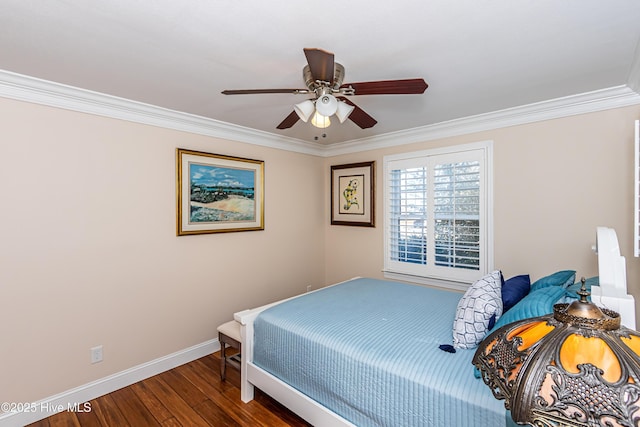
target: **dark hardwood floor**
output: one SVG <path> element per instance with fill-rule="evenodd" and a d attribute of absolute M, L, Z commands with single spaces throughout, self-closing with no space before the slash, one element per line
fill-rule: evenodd
<path fill-rule="evenodd" d="M 85 407 L 86 412 L 62 412 L 30 425 L 30 427 L 89 426 L 105 427 L 138 426 L 253 426 L 277 427 L 292 426 L 311 426 L 265 394 L 256 389 L 256 399 L 246 404 L 240 400 L 239 372 L 228 365 L 226 382 L 222 382 L 219 375 L 220 357 L 218 352 L 210 355 L 157 375 L 88 402 Z"/>

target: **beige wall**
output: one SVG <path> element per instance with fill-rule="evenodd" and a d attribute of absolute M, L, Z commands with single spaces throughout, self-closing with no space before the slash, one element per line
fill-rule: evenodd
<path fill-rule="evenodd" d="M 617 231 L 621 252 L 627 259 L 628 288 L 640 302 L 640 260 L 633 257 L 633 182 L 634 120 L 640 118 L 640 105 L 495 130 L 381 150 L 333 157 L 325 160 L 325 184 L 329 192 L 329 165 L 375 160 L 377 164 L 377 195 L 382 195 L 383 155 L 425 149 L 441 146 L 489 140 L 494 141 L 494 196 L 495 268 L 502 269 L 506 276 L 529 273 L 533 280 L 561 269 L 577 269 L 577 275 L 588 277 L 598 275 L 597 256 L 591 251 L 597 226 L 613 227 Z M 331 283 L 358 275 L 382 278 L 383 256 L 383 201 L 378 196 L 376 205 L 378 221 L 375 229 L 326 225 L 326 280 Z M 326 216 L 330 209 L 325 206 Z"/>
<path fill-rule="evenodd" d="M 640 261 L 632 256 L 633 194 L 633 121 L 640 116 L 640 106 L 618 109 L 393 148 L 340 156 L 326 159 L 78 113 L 0 98 L 2 124 L 0 186 L 4 200 L 0 214 L 0 287 L 2 291 L 0 373 L 0 401 L 35 401 L 214 338 L 216 326 L 231 317 L 232 312 L 303 292 L 307 285 L 317 287 L 355 276 L 382 277 L 382 199 L 377 198 L 377 227 L 366 228 L 329 225 L 329 165 L 377 160 L 377 194 L 382 196 L 382 157 L 387 154 L 486 140 L 494 140 L 495 222 L 495 265 L 508 275 L 530 273 L 534 279 L 559 269 L 571 268 L 588 277 L 597 274 L 596 256 L 590 251 L 598 224 L 615 227 L 628 265 L 629 289 L 640 299 Z M 266 229 L 262 231 L 175 237 L 175 151 L 177 147 L 265 160 Z M 93 366 L 89 362 L 89 348 L 102 343 L 106 360 Z"/>
<path fill-rule="evenodd" d="M 32 402 L 215 338 L 217 325 L 232 318 L 233 312 L 304 292 L 307 285 L 318 287 L 324 284 L 324 256 L 323 163 L 318 157 L 259 147 L 0 98 L 0 115 L 2 123 L 0 185 L 3 202 L 0 211 L 0 271 L 1 307 L 0 402 Z M 177 147 L 265 160 L 265 231 L 176 237 L 175 164 Z M 104 362 L 91 366 L 89 348 L 100 344 L 104 345 Z"/>

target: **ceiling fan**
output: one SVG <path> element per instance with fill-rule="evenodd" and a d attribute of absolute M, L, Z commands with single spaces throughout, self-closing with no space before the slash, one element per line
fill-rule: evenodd
<path fill-rule="evenodd" d="M 307 89 L 259 89 L 237 90 L 223 90 L 222 94 L 229 95 L 290 93 L 295 94 L 312 94 L 315 98 L 309 99 L 294 106 L 294 111 L 290 114 L 278 125 L 276 129 L 286 129 L 292 127 L 300 118 L 306 123 L 310 118 L 313 125 L 320 128 L 326 128 L 330 123 L 329 117 L 335 114 L 342 124 L 347 118 L 363 129 L 372 127 L 378 122 L 346 97 L 356 95 L 407 94 L 423 94 L 429 85 L 422 78 L 408 79 L 375 81 L 343 84 L 345 70 L 342 65 L 334 61 L 334 54 L 321 49 L 311 48 L 305 48 L 304 52 L 308 63 L 303 69 L 303 76 Z"/>

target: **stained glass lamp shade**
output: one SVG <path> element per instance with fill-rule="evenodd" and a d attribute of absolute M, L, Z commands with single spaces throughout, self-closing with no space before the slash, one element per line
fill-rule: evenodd
<path fill-rule="evenodd" d="M 600 308 L 588 301 L 583 278 L 580 300 L 567 304 L 555 304 L 553 314 L 517 321 L 496 330 L 481 343 L 476 352 L 473 361 L 496 398 L 505 400 L 505 407 L 511 410 L 511 417 L 519 424 L 541 427 L 578 426 L 640 426 L 640 333 L 620 325 L 620 316 L 616 312 Z"/>

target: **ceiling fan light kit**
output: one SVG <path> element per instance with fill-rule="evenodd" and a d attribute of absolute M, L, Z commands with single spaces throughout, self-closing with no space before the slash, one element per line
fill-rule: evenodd
<path fill-rule="evenodd" d="M 335 97 L 331 95 L 323 94 L 316 101 L 316 109 L 318 113 L 324 116 L 328 117 L 334 114 L 337 110 L 338 106 L 338 102 Z"/>
<path fill-rule="evenodd" d="M 344 123 L 349 116 L 353 111 L 355 107 L 347 104 L 344 102 L 338 102 L 337 106 L 337 110 L 335 114 L 338 118 L 340 122 L 340 123 Z"/>
<path fill-rule="evenodd" d="M 313 114 L 315 110 L 315 106 L 312 100 L 307 100 L 300 103 L 294 105 L 294 110 L 301 120 L 302 120 L 306 123 Z"/>
<path fill-rule="evenodd" d="M 323 129 L 329 127 L 331 123 L 330 118 L 326 116 L 320 114 L 316 111 L 312 118 L 311 122 L 315 127 Z"/>
<path fill-rule="evenodd" d="M 330 124 L 329 117 L 335 114 L 340 123 L 344 123 L 355 107 L 347 104 L 343 101 L 339 101 L 332 95 L 324 94 L 315 101 L 315 105 L 313 100 L 306 100 L 300 103 L 294 105 L 294 110 L 298 116 L 303 122 L 308 122 L 311 117 L 311 122 L 315 127 L 322 128 L 327 128 Z"/>
<path fill-rule="evenodd" d="M 226 90 L 221 92 L 226 95 L 278 93 L 303 94 L 315 94 L 315 98 L 294 105 L 294 110 L 278 125 L 276 129 L 286 129 L 291 127 L 300 119 L 306 123 L 310 118 L 313 125 L 320 128 L 327 128 L 330 123 L 329 117 L 335 114 L 342 124 L 348 118 L 363 130 L 372 127 L 378 122 L 363 110 L 346 98 L 346 96 L 363 95 L 402 94 L 423 94 L 429 85 L 422 78 L 395 80 L 377 81 L 343 84 L 345 70 L 342 65 L 334 61 L 334 54 L 320 49 L 310 48 L 305 48 L 304 51 L 308 64 L 303 67 L 303 76 L 307 89 L 270 89 Z"/>

